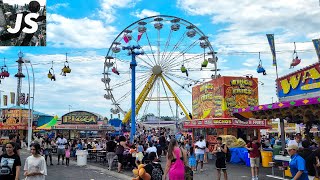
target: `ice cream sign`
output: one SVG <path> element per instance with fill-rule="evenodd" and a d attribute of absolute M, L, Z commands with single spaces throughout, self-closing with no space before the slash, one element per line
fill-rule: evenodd
<path fill-rule="evenodd" d="M 293 96 L 303 94 L 316 92 L 320 90 L 320 63 L 317 63 L 300 70 L 293 73 L 280 78 L 277 80 L 278 94 L 279 98 L 284 98 L 289 96 Z"/>

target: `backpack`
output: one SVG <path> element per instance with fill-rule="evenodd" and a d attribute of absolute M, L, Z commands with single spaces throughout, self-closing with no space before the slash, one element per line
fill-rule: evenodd
<path fill-rule="evenodd" d="M 152 163 L 153 168 L 152 172 L 151 177 L 152 180 L 162 180 L 163 174 L 161 170 L 158 166 L 154 166 Z"/>

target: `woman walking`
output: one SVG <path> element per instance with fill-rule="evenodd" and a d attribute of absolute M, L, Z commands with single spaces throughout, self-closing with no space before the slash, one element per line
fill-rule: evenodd
<path fill-rule="evenodd" d="M 25 162 L 24 169 L 24 174 L 26 177 L 26 179 L 24 180 L 45 180 L 45 176 L 47 175 L 47 169 L 46 162 L 43 156 L 40 155 L 40 145 L 36 143 L 35 144 L 31 144 L 30 148 L 31 152 L 32 155 L 27 158 Z"/>
<path fill-rule="evenodd" d="M 1 170 L 0 179 L 3 180 L 19 180 L 20 169 L 21 165 L 20 157 L 18 156 L 16 151 L 14 150 L 15 148 L 15 144 L 14 142 L 10 142 L 5 145 L 6 153 L 7 154 L 2 154 L 0 157 L 0 162 Z"/>
<path fill-rule="evenodd" d="M 184 180 L 185 169 L 185 165 L 187 165 L 187 158 L 186 151 L 179 148 L 178 144 L 176 140 L 177 139 L 171 139 L 168 148 L 167 161 L 165 169 L 164 178 L 164 180 L 168 179 L 167 178 L 167 174 L 169 174 L 169 180 Z"/>
<path fill-rule="evenodd" d="M 46 138 L 44 142 L 43 140 L 43 146 L 45 158 L 46 163 L 47 165 L 47 161 L 48 155 L 50 160 L 50 165 L 53 165 L 52 160 L 52 150 L 51 141 L 48 137 L 47 140 Z"/>

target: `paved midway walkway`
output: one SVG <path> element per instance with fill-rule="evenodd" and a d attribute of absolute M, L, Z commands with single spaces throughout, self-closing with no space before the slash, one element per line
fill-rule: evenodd
<path fill-rule="evenodd" d="M 46 180 L 129 180 L 133 179 L 129 176 L 122 174 L 120 174 L 114 171 L 108 171 L 105 167 L 97 166 L 93 166 L 97 164 L 88 164 L 88 165 L 84 167 L 80 167 L 76 165 L 76 161 L 70 160 L 70 164 L 69 166 L 61 165 L 57 165 L 57 156 L 53 156 L 53 166 L 47 166 L 48 174 L 46 177 Z M 21 169 L 23 169 L 25 160 L 29 155 L 29 154 L 26 150 L 22 150 L 21 153 L 21 157 L 22 165 Z M 24 177 L 23 174 L 24 171 L 21 171 L 20 176 L 20 180 L 23 180 Z"/>
<path fill-rule="evenodd" d="M 124 173 L 120 174 L 116 172 L 116 167 L 111 171 L 107 170 L 106 166 L 98 162 L 92 161 L 88 161 L 88 165 L 84 167 L 80 167 L 76 165 L 76 161 L 70 159 L 70 166 L 61 165 L 57 165 L 57 156 L 53 156 L 53 166 L 48 166 L 48 175 L 45 180 L 130 180 L 134 177 L 131 170 L 124 170 Z M 228 171 L 228 180 L 251 180 L 250 168 L 244 165 L 227 164 Z M 208 164 L 204 164 L 205 172 L 197 172 L 194 176 L 194 180 L 216 180 L 217 173 L 215 168 L 215 164 L 214 160 L 210 160 Z M 267 174 L 271 174 L 271 168 L 260 168 L 260 173 L 259 180 L 270 180 L 275 179 L 266 176 Z M 26 158 L 29 154 L 26 150 L 22 150 L 21 152 L 22 170 Z M 161 164 L 164 169 L 165 166 L 165 157 L 161 157 Z M 20 178 L 22 180 L 23 178 L 23 171 L 21 171 Z M 277 175 L 282 175 L 279 171 L 275 170 Z M 220 179 L 223 180 L 223 178 Z"/>

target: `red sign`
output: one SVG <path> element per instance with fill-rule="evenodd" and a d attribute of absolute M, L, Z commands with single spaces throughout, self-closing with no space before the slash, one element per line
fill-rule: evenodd
<path fill-rule="evenodd" d="M 228 128 L 232 127 L 237 128 L 252 128 L 267 129 L 272 128 L 272 126 L 270 122 L 270 120 L 261 120 L 251 119 L 245 122 L 237 119 L 226 119 L 212 118 L 210 119 L 201 120 L 185 121 L 184 124 L 184 128 Z"/>

